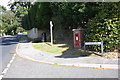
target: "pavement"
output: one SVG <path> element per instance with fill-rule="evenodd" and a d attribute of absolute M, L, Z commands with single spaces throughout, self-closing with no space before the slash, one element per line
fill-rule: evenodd
<path fill-rule="evenodd" d="M 16 48 L 16 56 L 21 58 L 36 62 L 48 64 L 59 65 L 64 66 L 77 67 L 84 68 L 88 68 L 103 69 L 118 70 L 120 70 L 119 64 L 120 65 L 119 61 L 120 59 L 109 59 L 101 57 L 70 57 L 58 55 L 46 52 L 41 51 L 34 48 L 33 49 L 32 43 L 19 43 Z"/>

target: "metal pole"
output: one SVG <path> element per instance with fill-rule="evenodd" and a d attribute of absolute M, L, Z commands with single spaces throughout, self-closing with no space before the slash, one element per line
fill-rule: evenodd
<path fill-rule="evenodd" d="M 103 41 L 101 39 L 101 51 L 103 57 Z"/>
<path fill-rule="evenodd" d="M 51 20 L 50 22 L 50 26 L 51 38 L 51 45 L 53 45 L 53 33 L 52 29 L 53 25 Z"/>

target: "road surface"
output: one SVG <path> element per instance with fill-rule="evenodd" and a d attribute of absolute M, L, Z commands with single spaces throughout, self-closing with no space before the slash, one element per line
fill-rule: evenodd
<path fill-rule="evenodd" d="M 71 67 L 65 66 L 53 65 L 40 63 L 27 60 L 17 57 L 16 57 L 8 71 L 4 76 L 4 78 L 118 78 L 118 70 L 112 70 L 98 69 L 82 68 Z"/>
<path fill-rule="evenodd" d="M 0 56 L 1 62 L 0 63 L 2 64 L 0 70 L 1 73 L 3 70 L 7 65 L 11 59 L 13 55 L 12 53 L 14 52 L 16 45 L 17 44 L 19 40 L 18 41 L 17 36 L 10 36 L 6 37 L 3 37 L 1 42 L 0 45 Z"/>
<path fill-rule="evenodd" d="M 16 45 L 20 42 L 18 41 L 22 42 L 26 42 L 26 38 L 25 35 L 17 35 L 13 36 L 9 36 L 0 38 L 0 75 L 5 68 L 11 59 L 16 48 Z M 21 40 L 20 41 L 20 39 L 21 39 Z"/>

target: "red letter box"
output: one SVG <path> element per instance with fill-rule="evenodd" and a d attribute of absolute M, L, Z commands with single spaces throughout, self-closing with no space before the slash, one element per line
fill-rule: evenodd
<path fill-rule="evenodd" d="M 84 29 L 73 29 L 74 42 L 74 47 L 78 47 L 82 48 L 82 47 L 84 43 Z"/>

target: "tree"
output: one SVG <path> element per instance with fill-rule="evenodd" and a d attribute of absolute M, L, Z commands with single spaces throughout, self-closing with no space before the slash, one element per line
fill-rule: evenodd
<path fill-rule="evenodd" d="M 15 13 L 15 16 L 21 19 L 24 15 L 28 13 L 29 7 L 30 9 L 31 3 L 29 2 L 13 2 L 15 3 L 10 3 L 9 5 L 11 9 L 11 11 Z"/>
<path fill-rule="evenodd" d="M 33 4 L 29 10 L 28 14 L 23 17 L 22 22 L 23 27 L 26 29 L 36 28 L 41 29 L 49 29 L 49 22 L 51 18 L 52 14 L 50 7 L 49 8 L 50 3 L 44 3 L 36 2 L 34 5 Z"/>
<path fill-rule="evenodd" d="M 11 28 L 9 27 L 10 28 L 9 31 L 11 31 L 11 29 L 15 32 L 13 33 L 19 32 L 19 29 L 23 29 L 19 27 L 23 27 L 21 25 L 22 18 L 29 13 L 28 12 L 28 11 L 31 5 L 31 2 L 12 2 L 14 3 L 10 3 L 9 5 L 13 14 L 15 15 L 13 16 L 15 20 L 13 22 L 11 26 L 13 26 Z M 5 31 L 6 31 L 6 30 L 5 29 Z M 17 31 L 16 32 L 16 30 L 17 30 Z M 7 30 L 7 32 L 8 32 L 8 31 Z"/>
<path fill-rule="evenodd" d="M 71 3 L 61 2 L 57 2 L 51 3 L 53 2 L 48 3 L 42 2 L 37 2 L 35 3 L 29 7 L 30 8 L 23 6 L 23 2 L 18 4 L 24 7 L 20 9 L 23 9 L 19 11 L 20 7 L 18 7 L 16 14 L 17 15 L 19 14 L 18 18 L 19 16 L 20 18 L 20 13 L 21 15 L 24 8 L 29 8 L 26 11 L 28 12 L 22 16 L 22 26 L 23 28 L 28 30 L 35 27 L 36 28 L 44 30 L 49 30 L 49 24 L 50 20 L 52 20 L 54 24 L 54 31 L 56 31 L 58 37 L 62 38 L 64 34 L 69 34 L 68 36 L 73 36 L 69 33 L 72 33 L 72 29 L 77 28 L 82 28 L 86 29 L 86 41 L 98 41 L 103 40 L 104 42 L 105 47 L 105 51 L 110 51 L 115 49 L 117 48 L 116 44 L 117 45 L 119 41 L 118 38 L 119 26 L 120 17 L 118 12 L 119 12 L 120 3 L 107 3 L 97 2 L 91 3 L 87 2 Z M 90 47 L 97 51 L 99 50 L 99 47 L 93 46 L 95 47 Z M 24 4 L 26 4 L 25 2 Z"/>
<path fill-rule="evenodd" d="M 5 14 L 3 13 L 7 10 L 6 9 L 5 7 L 0 5 L 0 36 L 4 35 L 3 34 L 2 21 L 2 14 Z"/>
<path fill-rule="evenodd" d="M 5 11 L 3 15 L 2 13 L 2 29 L 4 33 L 9 34 L 13 34 L 14 33 L 15 35 L 16 33 L 16 28 L 20 25 L 17 21 L 17 18 L 16 18 L 14 13 L 10 11 Z M 13 31 L 13 33 L 11 32 Z"/>

